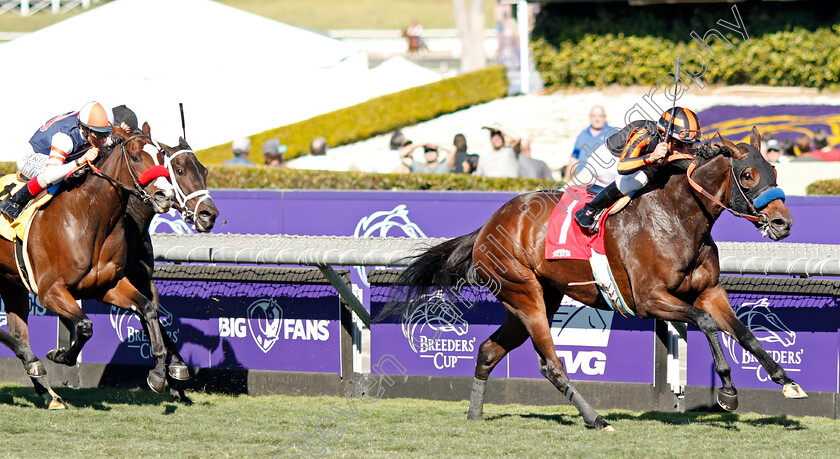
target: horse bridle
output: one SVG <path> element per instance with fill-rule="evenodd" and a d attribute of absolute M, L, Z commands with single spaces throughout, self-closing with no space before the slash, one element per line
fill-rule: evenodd
<path fill-rule="evenodd" d="M 121 161 L 125 162 L 133 182 L 134 187 L 129 187 L 118 180 L 102 172 L 92 163 L 87 164 L 90 168 L 92 174 L 104 179 L 116 187 L 137 197 L 146 205 L 153 206 L 154 198 L 146 191 L 140 182 L 137 175 L 134 171 L 129 160 L 126 145 L 130 141 L 140 137 L 146 137 L 140 134 L 135 134 L 127 139 L 119 141 L 119 145 L 121 150 Z"/>
<path fill-rule="evenodd" d="M 737 217 L 744 218 L 757 224 L 762 232 L 765 232 L 769 223 L 765 214 L 760 214 L 751 200 L 746 195 L 735 173 L 732 163 L 732 158 L 729 158 L 729 162 L 728 166 L 733 182 L 730 187 L 731 190 L 736 187 L 741 197 L 748 207 L 747 212 L 740 212 L 724 204 L 707 191 L 692 178 L 692 172 L 697 168 L 697 160 L 696 156 L 686 171 L 686 176 L 689 183 L 692 188 L 699 193 L 719 206 L 728 211 Z M 760 198 L 772 190 L 774 188 L 768 188 L 760 193 L 756 199 Z M 735 195 L 732 190 L 730 196 Z"/>
<path fill-rule="evenodd" d="M 170 181 L 174 188 L 175 199 L 181 208 L 182 219 L 187 222 L 193 223 L 199 206 L 206 199 L 212 199 L 209 190 L 205 188 L 194 192 L 187 195 L 178 183 L 172 160 L 181 154 L 190 153 L 194 154 L 193 150 L 187 148 L 173 152 L 169 155 L 164 152 L 164 162 L 170 177 Z M 198 197 L 193 209 L 187 208 L 187 202 Z"/>

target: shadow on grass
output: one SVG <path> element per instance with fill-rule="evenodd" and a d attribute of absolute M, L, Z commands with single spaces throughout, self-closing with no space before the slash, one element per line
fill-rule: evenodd
<path fill-rule="evenodd" d="M 149 405 L 167 405 L 163 414 L 173 414 L 177 406 L 171 404 L 172 400 L 168 393 L 157 394 L 149 390 L 131 390 L 108 388 L 91 388 L 83 389 L 61 388 L 54 388 L 55 392 L 67 403 L 70 408 L 88 408 L 105 411 L 112 410 L 111 405 L 132 405 L 136 406 Z M 0 405 L 45 408 L 45 400 L 35 392 L 34 387 L 4 386 L 0 388 Z M 21 399 L 29 403 L 20 403 Z"/>
<path fill-rule="evenodd" d="M 699 412 L 677 413 L 655 412 L 637 414 L 629 413 L 610 413 L 603 417 L 610 422 L 622 420 L 641 421 L 658 421 L 665 424 L 674 425 L 702 425 L 721 428 L 727 430 L 738 430 L 737 424 L 742 424 L 756 426 L 779 426 L 789 430 L 804 430 L 805 428 L 800 421 L 783 416 L 764 416 L 757 418 L 744 418 L 739 414 L 728 412 Z"/>
<path fill-rule="evenodd" d="M 499 414 L 501 415 L 488 416 L 483 419 L 486 421 L 493 421 L 513 417 L 528 419 L 536 419 L 546 421 L 552 421 L 565 426 L 571 426 L 577 423 L 568 419 L 568 416 L 561 414 L 548 415 L 544 414 Z"/>

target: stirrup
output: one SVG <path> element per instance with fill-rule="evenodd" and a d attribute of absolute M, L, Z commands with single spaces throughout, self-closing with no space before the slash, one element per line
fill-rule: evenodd
<path fill-rule="evenodd" d="M 0 212 L 10 217 L 12 221 L 16 220 L 19 216 L 22 210 L 22 206 L 10 197 L 3 201 L 0 205 Z"/>

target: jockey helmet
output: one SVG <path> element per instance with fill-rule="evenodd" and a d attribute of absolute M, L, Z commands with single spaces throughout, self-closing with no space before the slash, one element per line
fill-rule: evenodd
<path fill-rule="evenodd" d="M 78 116 L 80 124 L 91 131 L 101 133 L 111 133 L 112 129 L 111 125 L 114 123 L 114 119 L 112 109 L 106 105 L 95 101 L 91 101 L 83 106 L 79 111 Z"/>
<path fill-rule="evenodd" d="M 698 142 L 701 137 L 700 123 L 696 114 L 691 110 L 681 107 L 675 107 L 664 112 L 658 121 L 657 126 L 663 133 L 667 134 L 670 127 L 672 138 L 678 141 L 691 144 Z M 673 119 L 673 127 L 670 126 Z"/>

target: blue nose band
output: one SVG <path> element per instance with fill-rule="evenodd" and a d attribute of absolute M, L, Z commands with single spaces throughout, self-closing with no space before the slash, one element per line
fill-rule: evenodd
<path fill-rule="evenodd" d="M 785 194 L 782 189 L 775 187 L 767 190 L 760 195 L 754 200 L 753 204 L 757 210 L 762 209 L 774 200 L 781 199 L 784 203 L 785 199 Z"/>

